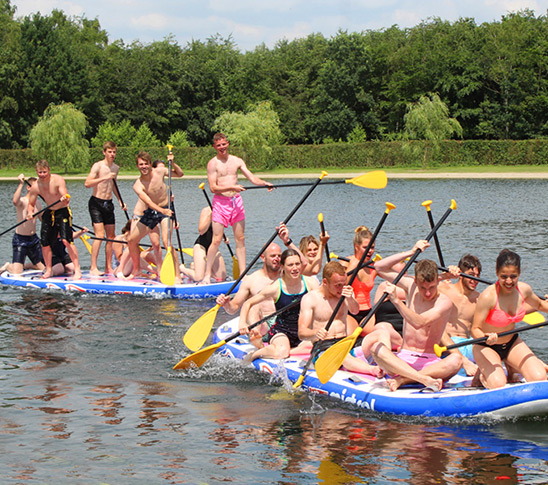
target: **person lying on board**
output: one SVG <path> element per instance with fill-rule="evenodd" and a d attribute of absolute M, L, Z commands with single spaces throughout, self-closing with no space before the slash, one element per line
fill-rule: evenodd
<path fill-rule="evenodd" d="M 444 380 L 456 374 L 462 366 L 462 360 L 459 354 L 451 354 L 443 359 L 437 358 L 433 346 L 439 342 L 445 330 L 453 305 L 450 299 L 438 291 L 439 280 L 437 264 L 433 261 L 425 259 L 418 262 L 415 267 L 415 276 L 404 275 L 396 285 L 406 291 L 405 304 L 399 297 L 396 288 L 393 284 L 387 284 L 386 291 L 394 305 L 404 318 L 403 342 L 400 351 L 396 354 L 392 353 L 391 343 L 382 340 L 374 344 L 371 348 L 372 355 L 377 363 L 391 378 L 387 380 L 390 389 L 394 391 L 402 385 L 411 382 L 419 382 L 435 391 L 440 390 Z M 393 255 L 376 262 L 375 267 L 379 275 L 390 283 L 395 280 L 399 273 L 394 266 L 414 254 L 417 250 L 424 251 L 430 244 L 424 240 L 419 240 L 411 250 Z"/>
<path fill-rule="evenodd" d="M 486 341 L 473 346 L 473 352 L 478 368 L 474 384 L 481 384 L 489 389 L 502 387 L 509 381 L 502 365 L 504 363 L 521 374 L 527 382 L 547 380 L 546 366 L 531 350 L 518 334 L 499 337 L 498 333 L 515 329 L 515 324 L 521 321 L 527 312 L 527 305 L 536 310 L 548 313 L 548 301 L 542 300 L 534 293 L 529 285 L 519 280 L 521 272 L 521 259 L 515 252 L 505 249 L 499 253 L 496 262 L 497 282 L 486 288 L 479 296 L 470 335 L 474 338 L 488 337 Z"/>
<path fill-rule="evenodd" d="M 356 312 L 351 312 L 349 317 L 354 320 L 353 324 L 357 326 L 367 315 L 371 307 L 371 292 L 374 286 L 374 281 L 377 274 L 375 269 L 367 268 L 362 268 L 352 283 L 355 297 L 359 305 L 359 310 Z M 347 274 L 357 266 L 372 237 L 371 231 L 366 226 L 358 226 L 355 230 L 353 241 L 354 252 L 350 257 L 346 269 Z M 375 243 L 369 248 L 369 253 L 366 257 L 366 261 L 370 261 L 373 257 L 375 250 Z"/>
<path fill-rule="evenodd" d="M 36 228 L 37 218 L 34 218 L 18 226 L 15 230 L 12 240 L 12 262 L 6 262 L 0 269 L 0 273 L 7 271 L 12 274 L 21 274 L 24 269 L 33 269 L 42 271 L 45 268 L 40 241 L 36 233 Z M 27 218 L 28 198 L 28 192 L 30 187 L 36 183 L 36 177 L 30 177 L 28 180 L 26 195 L 22 195 L 23 186 L 25 185 L 25 178 L 23 173 L 18 176 L 19 184 L 13 195 L 12 202 L 16 209 L 17 222 L 23 221 Z M 35 206 L 38 211 L 41 209 L 39 200 Z M 31 263 L 25 263 L 27 256 Z"/>
<path fill-rule="evenodd" d="M 454 307 L 449 317 L 447 326 L 440 342 L 444 347 L 467 340 L 471 338 L 470 332 L 478 298 L 480 294 L 476 289 L 479 281 L 459 275 L 459 273 L 467 274 L 477 278 L 480 277 L 482 268 L 481 263 L 477 257 L 470 254 L 465 254 L 460 259 L 457 266 L 449 266 L 450 274 L 454 275 L 459 279 L 454 283 L 443 281 L 439 286 L 439 291 L 447 296 L 453 302 Z M 472 344 L 451 350 L 451 352 L 460 352 L 464 366 L 458 373 L 474 377 L 478 368 L 473 357 Z"/>
<path fill-rule="evenodd" d="M 317 359 L 324 350 L 352 333 L 356 328 L 355 320 L 348 318 L 349 311 L 357 312 L 359 305 L 354 296 L 352 286 L 346 285 L 347 276 L 345 268 L 337 261 L 330 261 L 324 267 L 322 275 L 322 283 L 320 287 L 304 296 L 301 303 L 301 310 L 298 325 L 298 335 L 300 339 L 311 342 L 322 341 L 316 354 Z M 371 365 L 364 360 L 348 354 L 343 362 L 343 367 L 348 370 L 381 377 L 383 373 L 379 367 Z M 325 329 L 326 325 L 330 319 L 341 297 L 345 300 L 334 317 L 329 329 Z"/>
<path fill-rule="evenodd" d="M 52 276 L 52 246 L 58 239 L 62 241 L 68 251 L 71 260 L 74 265 L 74 274 L 73 279 L 78 279 L 82 277 L 77 249 L 73 241 L 72 232 L 72 215 L 69 205 L 69 196 L 64 178 L 56 174 L 52 174 L 47 160 L 41 160 L 36 163 L 36 172 L 39 180 L 30 187 L 28 194 L 28 210 L 27 219 L 32 219 L 34 214 L 38 196 L 43 198 L 48 207 L 42 215 L 42 224 L 40 237 L 45 265 L 45 270 L 42 277 L 47 278 Z"/>
<path fill-rule="evenodd" d="M 299 337 L 299 330 L 298 323 L 299 319 L 300 305 L 291 308 L 277 316 L 273 324 L 266 323 L 249 331 L 247 321 L 249 308 L 266 300 L 273 301 L 276 312 L 296 301 L 300 300 L 312 290 L 317 288 L 318 284 L 315 278 L 302 275 L 302 262 L 300 253 L 293 249 L 286 249 L 281 256 L 281 266 L 282 270 L 281 277 L 261 290 L 258 294 L 249 299 L 243 304 L 240 314 L 240 330 L 242 334 L 249 334 L 250 340 L 258 349 L 251 352 L 243 359 L 248 363 L 258 358 L 265 358 L 282 359 L 287 358 L 292 350 L 296 353 L 304 353 L 311 348 L 303 343 Z"/>
<path fill-rule="evenodd" d="M 193 265 L 190 269 L 182 265 L 180 267 L 180 272 L 194 281 L 199 282 L 203 281 L 206 273 L 207 257 L 207 252 L 211 244 L 213 235 L 211 214 L 213 213 L 211 209 L 208 205 L 201 210 L 198 225 L 199 235 L 194 244 L 193 249 Z M 212 277 L 215 281 L 225 281 L 227 276 L 225 261 L 219 250 L 216 255 L 213 261 L 213 267 L 210 272 Z"/>
<path fill-rule="evenodd" d="M 299 249 L 304 255 L 306 257 L 307 263 L 303 271 L 304 276 L 315 276 L 319 274 L 322 268 L 322 263 L 325 247 L 329 239 L 329 234 L 326 232 L 320 236 L 319 242 L 313 235 L 309 235 L 302 238 L 299 243 Z"/>
<path fill-rule="evenodd" d="M 135 159 L 141 175 L 134 184 L 133 188 L 138 197 L 146 206 L 142 216 L 132 228 L 128 240 L 128 246 L 133 264 L 132 272 L 128 276 L 128 280 L 140 275 L 140 260 L 139 242 L 146 235 L 160 225 L 164 247 L 172 247 L 169 240 L 169 219 L 174 214 L 169 207 L 170 203 L 165 178 L 169 173 L 164 164 L 159 164 L 154 168 L 152 167 L 151 156 L 146 152 L 140 152 Z M 173 161 L 173 154 L 169 154 L 167 158 L 172 161 L 172 168 L 171 175 L 177 177 L 184 176 L 182 169 Z M 177 253 L 172 248 L 175 265 L 175 284 L 181 283 Z M 158 273 L 160 273 L 162 261 L 161 248 L 155 248 Z"/>

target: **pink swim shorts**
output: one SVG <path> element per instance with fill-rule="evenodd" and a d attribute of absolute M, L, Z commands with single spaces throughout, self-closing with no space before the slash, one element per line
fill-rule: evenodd
<path fill-rule="evenodd" d="M 242 197 L 238 194 L 232 197 L 227 197 L 216 193 L 213 198 L 212 221 L 222 224 L 225 228 L 245 219 L 245 213 Z"/>
<path fill-rule="evenodd" d="M 441 360 L 436 354 L 430 353 L 420 353 L 420 352 L 403 349 L 395 355 L 401 359 L 406 362 L 412 367 L 416 370 L 419 371 L 428 366 L 437 362 Z"/>

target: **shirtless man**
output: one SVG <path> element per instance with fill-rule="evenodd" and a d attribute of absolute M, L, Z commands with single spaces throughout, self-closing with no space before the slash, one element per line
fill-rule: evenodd
<path fill-rule="evenodd" d="M 139 241 L 148 233 L 160 225 L 164 247 L 171 247 L 169 239 L 169 221 L 173 214 L 169 206 L 169 197 L 164 179 L 169 173 L 165 165 L 159 164 L 153 170 L 150 153 L 140 152 L 137 156 L 137 166 L 141 174 L 133 186 L 134 190 L 140 199 L 147 207 L 139 221 L 132 228 L 128 240 L 128 248 L 133 267 L 127 279 L 132 279 L 140 274 L 140 266 Z M 172 176 L 181 178 L 184 174 L 181 168 L 173 162 L 173 153 L 167 156 L 172 163 Z M 172 247 L 175 270 L 175 283 L 180 285 L 181 281 L 177 254 Z M 156 247 L 155 256 L 157 262 L 158 274 L 160 274 L 162 261 L 161 247 Z"/>
<path fill-rule="evenodd" d="M 16 228 L 12 241 L 13 252 L 12 263 L 6 262 L 0 269 L 0 273 L 6 270 L 12 274 L 21 274 L 24 269 L 32 269 L 43 270 L 44 268 L 41 245 L 40 240 L 36 234 L 36 229 L 37 217 L 22 224 Z M 25 184 L 25 178 L 23 173 L 18 176 L 19 184 L 13 195 L 12 202 L 16 209 L 17 222 L 27 219 L 28 197 L 28 187 L 26 196 L 22 196 L 23 185 Z M 37 180 L 34 176 L 28 179 L 29 187 L 33 185 Z M 30 258 L 31 264 L 25 264 L 26 257 Z M 37 211 L 41 209 L 39 200 L 36 206 Z"/>
<path fill-rule="evenodd" d="M 447 346 L 467 340 L 471 338 L 470 332 L 477 301 L 480 294 L 476 289 L 478 281 L 460 275 L 458 281 L 454 283 L 446 282 L 439 283 L 439 291 L 449 297 L 453 303 L 454 307 L 449 317 L 446 329 L 441 341 L 441 345 Z M 478 258 L 470 254 L 466 254 L 460 260 L 458 264 L 458 272 L 471 275 L 476 278 L 480 276 L 482 267 Z M 453 349 L 452 352 L 459 352 L 462 358 L 464 372 L 469 376 L 474 376 L 478 368 L 473 359 L 472 349 L 472 345 L 468 345 L 457 349 Z"/>
<path fill-rule="evenodd" d="M 272 184 L 266 182 L 252 173 L 241 158 L 228 154 L 229 143 L 225 135 L 221 133 L 216 133 L 213 138 L 213 146 L 218 154 L 207 163 L 208 182 L 211 191 L 214 195 L 212 203 L 212 218 L 213 238 L 207 253 L 206 271 L 203 282 L 210 283 L 211 271 L 225 228 L 232 225 L 236 247 L 236 255 L 241 268 L 246 267 L 245 228 L 245 213 L 240 193 L 246 189 L 238 183 L 238 170 L 254 185 L 265 185 L 272 188 Z"/>
<path fill-rule="evenodd" d="M 317 355 L 335 343 L 351 334 L 356 328 L 348 324 L 353 321 L 347 317 L 349 312 L 356 313 L 359 309 L 359 304 L 355 298 L 352 286 L 346 285 L 347 276 L 345 268 L 338 261 L 330 261 L 324 267 L 322 275 L 323 279 L 320 287 L 306 294 L 302 297 L 298 325 L 299 329 L 298 334 L 300 339 L 314 342 L 321 340 Z M 350 371 L 370 374 L 379 377 L 383 374 L 381 369 L 351 355 L 347 355 L 343 362 L 343 367 Z M 332 322 L 328 331 L 324 328 L 331 317 L 339 301 L 343 295 L 345 299 Z"/>
<path fill-rule="evenodd" d="M 28 194 L 28 208 L 27 220 L 32 219 L 35 209 L 38 195 L 41 195 L 47 205 L 53 207 L 45 211 L 42 216 L 41 240 L 43 256 L 45 263 L 45 271 L 42 277 L 47 278 L 52 277 L 52 252 L 51 245 L 55 243 L 59 237 L 66 248 L 74 265 L 74 279 L 81 279 L 82 276 L 79 263 L 78 252 L 73 242 L 72 215 L 69 205 L 69 197 L 64 178 L 56 174 L 51 174 L 48 161 L 42 160 L 36 163 L 36 170 L 38 177 L 38 181 L 30 187 Z"/>
<path fill-rule="evenodd" d="M 88 205 L 95 235 L 98 239 L 94 240 L 92 245 L 90 275 L 98 276 L 104 274 L 98 269 L 97 262 L 102 240 L 106 238 L 112 240 L 115 236 L 115 221 L 114 206 L 112 202 L 112 195 L 115 181 L 119 171 L 119 166 L 114 163 L 117 150 L 116 144 L 111 141 L 106 141 L 103 146 L 104 159 L 94 163 L 84 183 L 86 188 L 92 188 L 93 192 Z M 113 250 L 111 241 L 106 241 L 105 246 L 106 267 L 104 271 L 108 274 L 114 272 L 111 264 Z M 115 194 L 118 199 L 123 210 L 127 210 L 123 204 L 119 193 L 114 189 Z"/>
<path fill-rule="evenodd" d="M 400 299 L 392 282 L 399 273 L 392 266 L 415 254 L 417 249 L 423 251 L 430 245 L 426 240 L 419 240 L 411 250 L 391 256 L 376 262 L 375 267 L 379 275 L 390 283 L 386 285 L 386 292 L 396 308 L 404 318 L 403 343 L 398 355 L 391 351 L 391 343 L 382 338 L 371 347 L 371 351 L 377 363 L 382 369 L 393 377 L 387 381 L 392 392 L 405 383 L 418 382 L 435 391 L 440 391 L 444 380 L 457 373 L 462 365 L 460 354 L 453 353 L 443 359 L 439 359 L 434 353 L 434 345 L 440 342 L 453 307 L 452 301 L 438 290 L 438 272 L 436 263 L 430 260 L 419 261 L 415 267 L 415 277 L 404 276 L 398 281 L 398 286 L 406 291 L 406 299 L 405 303 Z"/>

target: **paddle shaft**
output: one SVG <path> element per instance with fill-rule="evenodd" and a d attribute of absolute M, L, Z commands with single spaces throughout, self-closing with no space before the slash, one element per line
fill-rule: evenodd
<path fill-rule="evenodd" d="M 171 202 L 172 190 L 172 164 L 170 159 L 168 164 L 169 168 L 169 202 L 171 209 L 173 213 L 173 219 L 176 229 L 176 233 L 179 250 L 181 256 L 182 264 L 185 265 L 180 235 L 177 218 L 175 208 L 175 204 Z M 169 154 L 172 155 L 172 147 L 168 145 Z M 171 238 L 170 243 L 171 245 Z"/>
<path fill-rule="evenodd" d="M 439 261 L 441 266 L 445 266 L 444 260 L 442 255 L 441 248 L 438 237 L 436 232 L 433 237 Z M 426 208 L 429 221 L 431 229 L 433 229 L 435 225 L 435 223 L 429 205 L 427 205 Z"/>
<path fill-rule="evenodd" d="M 361 266 L 364 262 L 380 231 L 391 209 L 396 206 L 387 203 L 387 208 L 384 213 L 372 236 L 359 261 L 357 266 L 353 270 L 347 285 L 352 285 L 358 274 Z M 310 356 L 303 369 L 299 378 L 295 383 L 300 383 L 317 354 L 322 341 L 319 340 L 314 343 Z M 338 301 L 328 321 L 325 326 L 325 330 L 328 331 L 345 299 L 345 296 L 341 296 Z"/>
<path fill-rule="evenodd" d="M 524 331 L 548 325 L 548 320 L 543 322 L 525 327 L 516 328 L 512 330 L 510 330 L 496 334 L 500 337 L 510 335 Z M 487 336 L 477 338 L 450 345 L 445 348 L 443 352 L 453 349 L 486 341 L 489 337 Z"/>
<path fill-rule="evenodd" d="M 122 196 L 117 183 L 116 179 L 113 179 L 112 178 L 114 187 L 118 195 L 119 200 L 123 207 L 125 205 L 123 201 Z M 125 212 L 126 220 L 128 220 L 130 219 L 128 214 L 127 209 L 123 209 L 124 214 Z"/>
<path fill-rule="evenodd" d="M 13 230 L 30 220 L 25 218 L 21 221 L 6 230 L 1 233 L 0 232 L 0 237 Z M 32 215 L 32 219 L 33 218 L 43 213 L 55 205 L 63 201 L 60 199 L 56 201 L 37 212 Z"/>
<path fill-rule="evenodd" d="M 265 251 L 278 235 L 277 229 L 262 248 L 244 270 L 239 277 L 233 284 L 225 294 L 227 296 L 231 294 L 238 285 L 245 275 L 247 274 L 263 253 Z M 310 188 L 290 213 L 284 220 L 283 223 L 287 224 L 298 210 L 301 207 L 312 192 L 318 185 L 326 174 L 324 171 L 322 174 Z"/>
<path fill-rule="evenodd" d="M 325 236 L 325 228 L 323 220 L 323 214 L 322 216 L 319 222 L 320 222 L 321 234 L 323 236 Z M 328 248 L 328 244 L 326 241 L 325 248 L 325 252 L 327 260 L 328 263 L 330 260 L 330 252 Z"/>
<path fill-rule="evenodd" d="M 297 183 L 293 183 L 281 184 L 269 186 L 265 185 L 253 186 L 246 186 L 244 190 L 271 188 L 295 187 L 302 186 L 306 186 L 315 185 L 315 182 L 301 182 Z M 350 182 L 346 180 L 336 180 L 334 181 L 327 181 L 322 183 L 322 185 L 329 184 L 344 184 Z"/>

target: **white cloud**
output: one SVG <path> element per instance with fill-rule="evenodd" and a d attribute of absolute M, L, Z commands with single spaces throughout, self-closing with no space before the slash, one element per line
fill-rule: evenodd
<path fill-rule="evenodd" d="M 131 17 L 130 19 L 131 25 L 135 26 L 140 30 L 165 30 L 173 26 L 172 18 L 160 13 L 150 13 L 152 14 L 147 14 L 136 17 Z"/>

